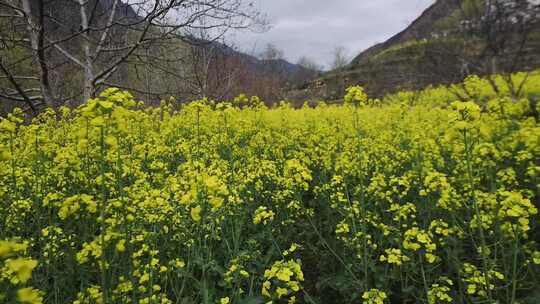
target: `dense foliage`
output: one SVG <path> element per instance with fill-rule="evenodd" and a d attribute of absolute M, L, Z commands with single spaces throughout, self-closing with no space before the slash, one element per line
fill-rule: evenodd
<path fill-rule="evenodd" d="M 400 93 L 382 101 L 370 99 L 359 86 L 348 90 L 344 105 L 294 109 L 284 104 L 268 110 L 259 99 L 240 96 L 231 104 L 201 100 L 176 109 L 166 101 L 158 108 L 144 108 L 127 93 L 112 88 L 75 110 L 47 111 L 26 125 L 19 111 L 0 121 L 0 302 L 34 303 L 322 303 L 538 303 L 540 282 L 539 164 L 540 146 L 539 105 L 532 99 L 509 98 L 505 93 L 489 94 L 484 80 L 472 77 L 461 87 L 471 94 L 468 102 L 457 101 L 452 89 L 435 88 L 419 93 Z M 532 85 L 525 90 L 531 97 Z"/>

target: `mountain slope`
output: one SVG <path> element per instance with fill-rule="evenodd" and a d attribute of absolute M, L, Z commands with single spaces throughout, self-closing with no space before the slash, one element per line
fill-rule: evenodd
<path fill-rule="evenodd" d="M 415 20 L 406 29 L 395 35 L 386 41 L 375 45 L 362 52 L 351 61 L 351 65 L 357 65 L 377 53 L 398 44 L 414 39 L 420 39 L 429 38 L 433 32 L 436 23 L 443 18 L 447 17 L 451 12 L 455 11 L 458 7 L 457 1 L 437 1 L 428 8 Z"/>
<path fill-rule="evenodd" d="M 284 59 L 279 58 L 270 60 L 258 58 L 252 55 L 239 51 L 219 42 L 212 42 L 210 46 L 214 48 L 223 55 L 231 57 L 236 57 L 249 68 L 251 72 L 259 73 L 277 77 L 283 84 L 298 85 L 306 81 L 311 80 L 316 76 L 320 74 L 320 71 L 310 69 L 300 65 L 292 63 Z"/>
<path fill-rule="evenodd" d="M 491 14 L 489 8 L 483 6 L 483 0 L 437 0 L 404 30 L 382 43 L 372 46 L 355 57 L 347 67 L 329 72 L 302 87 L 290 92 L 289 98 L 293 100 L 339 100 L 348 86 L 361 85 L 365 87 L 371 96 L 379 97 L 398 90 L 418 89 L 433 84 L 445 84 L 459 82 L 469 74 L 485 74 L 521 70 L 530 70 L 540 67 L 540 6 L 536 0 L 499 0 L 503 8 L 509 12 L 507 18 L 529 18 L 528 24 L 530 32 L 524 44 L 515 36 L 511 21 L 503 34 L 494 32 L 488 27 L 477 25 L 485 21 L 486 15 L 481 15 L 476 19 L 467 19 L 471 5 L 478 5 L 477 14 Z M 487 41 L 482 35 L 487 30 L 488 35 L 493 35 L 496 46 L 503 45 L 497 56 L 487 56 L 491 41 Z M 492 64 L 492 57 L 498 60 L 497 69 L 485 67 Z M 519 58 L 519 62 L 513 62 L 512 58 Z"/>

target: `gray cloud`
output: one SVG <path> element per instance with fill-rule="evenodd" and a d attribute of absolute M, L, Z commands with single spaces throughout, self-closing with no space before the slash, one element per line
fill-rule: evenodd
<path fill-rule="evenodd" d="M 295 62 L 302 56 L 307 56 L 325 66 L 332 60 L 332 50 L 338 46 L 344 46 L 352 56 L 376 43 L 384 41 L 405 28 L 428 7 L 432 4 L 435 0 L 257 0 L 256 5 L 262 12 L 267 14 L 272 27 L 268 32 L 258 33 L 247 31 L 237 32 L 231 37 L 235 44 L 243 51 L 256 54 L 268 43 L 272 43 L 285 52 L 286 59 Z"/>

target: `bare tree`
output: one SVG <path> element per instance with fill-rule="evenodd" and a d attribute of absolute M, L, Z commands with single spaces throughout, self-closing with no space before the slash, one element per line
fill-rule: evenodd
<path fill-rule="evenodd" d="M 341 46 L 339 46 L 334 48 L 333 53 L 333 58 L 331 63 L 330 66 L 331 69 L 340 69 L 344 67 L 349 63 L 350 59 L 350 58 L 347 51 L 345 47 Z"/>
<path fill-rule="evenodd" d="M 208 32 L 208 42 L 221 38 L 229 30 L 249 27 L 260 21 L 260 16 L 254 9 L 252 4 L 241 0 L 148 0 L 130 1 L 129 5 L 119 0 L 51 0 L 46 2 L 42 0 L 0 0 L 1 12 L 5 12 L 10 31 L 16 30 L 21 34 L 15 37 L 1 35 L 0 41 L 9 47 L 0 48 L 0 58 L 8 58 L 14 48 L 26 48 L 26 53 L 35 67 L 29 75 L 18 75 L 13 72 L 21 68 L 15 58 L 10 62 L 3 61 L 0 71 L 8 81 L 0 84 L 11 83 L 7 99 L 26 102 L 33 105 L 37 99 L 52 107 L 55 100 L 74 98 L 51 84 L 61 84 L 63 78 L 76 77 L 72 82 L 80 82 L 82 86 L 75 84 L 78 92 L 85 100 L 92 97 L 102 88 L 113 84 L 130 88 L 129 79 L 132 68 L 139 72 L 141 66 L 146 68 L 146 86 L 134 88 L 149 94 L 149 67 L 164 67 L 158 61 L 170 62 L 172 56 L 163 52 L 182 49 L 193 42 L 191 32 L 195 30 Z M 39 92 L 34 96 L 28 96 L 27 92 Z M 174 76 L 182 76 L 173 71 Z M 36 78 L 39 85 L 35 88 Z M 68 70 L 72 75 L 65 75 Z"/>
<path fill-rule="evenodd" d="M 524 0 L 453 0 L 458 2 L 459 11 L 458 16 L 459 22 L 458 27 L 454 30 L 461 39 L 462 45 L 458 55 L 462 61 L 462 71 L 465 76 L 472 73 L 486 75 L 495 91 L 500 91 L 493 78 L 494 74 L 503 74 L 510 90 L 513 95 L 519 95 L 524 83 L 515 85 L 511 75 L 518 70 L 527 69 L 526 54 L 536 53 L 540 51 L 538 43 L 530 39 L 533 31 L 538 30 L 540 19 L 540 5 L 538 1 Z"/>
<path fill-rule="evenodd" d="M 262 53 L 260 54 L 260 58 L 263 60 L 268 60 L 266 61 L 283 59 L 284 55 L 284 52 L 273 44 L 272 43 L 268 43 L 265 47 Z"/>
<path fill-rule="evenodd" d="M 215 41 L 211 43 L 202 40 L 201 43 L 191 45 L 189 51 L 189 56 L 185 58 L 185 66 L 190 68 L 186 75 L 185 84 L 191 98 L 210 98 L 216 100 L 220 100 L 230 98 L 233 91 L 238 83 L 238 79 L 243 67 L 242 59 L 236 51 L 231 47 L 222 42 Z"/>
<path fill-rule="evenodd" d="M 0 2 L 0 78 L 2 86 L 0 90 L 0 97 L 6 100 L 25 103 L 33 112 L 37 112 L 35 101 L 40 100 L 48 105 L 52 105 L 52 95 L 46 63 L 46 56 L 44 50 L 44 21 L 43 14 L 44 10 L 42 0 L 34 3 L 36 14 L 32 14 L 32 3 L 28 0 L 22 0 L 21 2 L 7 1 Z M 34 88 L 28 88 L 22 83 L 32 82 L 38 87 Z M 36 66 L 35 70 L 29 71 L 28 66 Z M 21 31 L 27 35 L 20 35 Z"/>

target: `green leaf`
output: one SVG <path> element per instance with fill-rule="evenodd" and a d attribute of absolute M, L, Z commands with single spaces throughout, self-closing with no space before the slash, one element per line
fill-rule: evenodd
<path fill-rule="evenodd" d="M 526 298 L 520 299 L 519 303 L 530 304 L 535 304 L 540 303 L 540 292 L 538 291 L 536 291 L 536 292 L 532 294 L 527 296 Z"/>
<path fill-rule="evenodd" d="M 264 298 L 259 296 L 251 296 L 242 299 L 238 301 L 238 304 L 263 304 L 267 302 L 268 301 Z"/>

